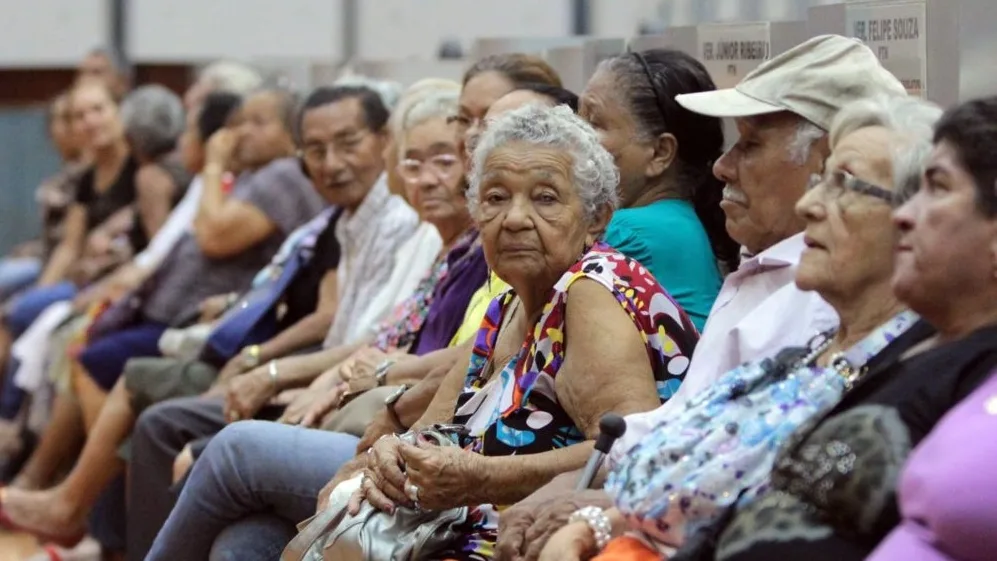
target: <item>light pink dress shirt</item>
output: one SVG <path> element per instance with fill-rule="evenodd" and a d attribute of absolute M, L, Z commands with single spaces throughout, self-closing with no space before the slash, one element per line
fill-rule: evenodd
<path fill-rule="evenodd" d="M 838 318 L 834 310 L 816 293 L 800 291 L 795 284 L 795 276 L 800 257 L 805 247 L 802 233 L 785 240 L 754 256 L 745 258 L 737 271 L 727 276 L 708 318 L 685 378 L 675 395 L 654 411 L 626 416 L 627 430 L 612 449 L 611 457 L 615 460 L 627 452 L 647 434 L 667 419 L 675 409 L 711 385 L 723 374 L 744 363 L 763 359 L 788 346 L 802 346 L 818 333 L 837 326 Z"/>

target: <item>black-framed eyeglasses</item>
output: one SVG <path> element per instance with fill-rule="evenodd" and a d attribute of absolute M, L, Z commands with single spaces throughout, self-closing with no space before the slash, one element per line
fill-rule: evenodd
<path fill-rule="evenodd" d="M 897 206 L 900 200 L 896 193 L 890 190 L 860 179 L 843 170 L 834 170 L 825 175 L 813 174 L 808 185 L 808 191 L 813 190 L 823 185 L 828 199 L 837 200 L 846 192 L 853 192 L 879 199 L 893 206 Z"/>

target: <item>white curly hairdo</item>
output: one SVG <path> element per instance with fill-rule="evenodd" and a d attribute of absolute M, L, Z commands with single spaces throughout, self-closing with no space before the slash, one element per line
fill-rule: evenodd
<path fill-rule="evenodd" d="M 874 98 L 857 101 L 843 108 L 833 121 L 829 139 L 831 150 L 848 134 L 867 127 L 883 127 L 903 137 L 903 142 L 894 147 L 892 156 L 895 194 L 903 201 L 914 195 L 919 188 L 926 161 L 932 149 L 934 128 L 943 111 L 935 104 L 914 97 L 890 96 L 879 96 Z"/>
<path fill-rule="evenodd" d="M 488 158 L 495 149 L 514 143 L 522 143 L 544 148 L 563 149 L 572 157 L 572 182 L 582 200 L 586 218 L 590 220 L 596 217 L 600 208 L 607 204 L 615 210 L 617 203 L 617 186 L 619 182 L 619 173 L 612 157 L 601 144 L 598 134 L 587 122 L 577 116 L 567 106 L 549 107 L 537 105 L 529 105 L 503 114 L 490 124 L 479 140 L 473 156 L 472 168 L 469 179 L 468 201 L 472 214 L 476 214 L 485 164 Z"/>
<path fill-rule="evenodd" d="M 445 89 L 441 90 L 429 89 L 423 92 L 409 104 L 391 116 L 398 115 L 398 119 L 393 124 L 399 128 L 393 133 L 399 135 L 398 142 L 398 152 L 400 157 L 406 150 L 404 135 L 412 129 L 426 122 L 436 118 L 447 118 L 456 113 L 459 103 L 460 90 Z"/>

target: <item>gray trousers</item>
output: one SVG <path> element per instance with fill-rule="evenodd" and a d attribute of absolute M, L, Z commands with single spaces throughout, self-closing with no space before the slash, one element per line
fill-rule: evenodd
<path fill-rule="evenodd" d="M 140 415 L 132 435 L 130 473 L 128 485 L 127 561 L 144 561 L 156 537 L 168 518 L 176 501 L 176 493 L 172 486 L 172 468 L 175 458 L 189 442 L 218 433 L 225 425 L 222 399 L 208 400 L 198 397 L 167 401 L 151 406 Z"/>

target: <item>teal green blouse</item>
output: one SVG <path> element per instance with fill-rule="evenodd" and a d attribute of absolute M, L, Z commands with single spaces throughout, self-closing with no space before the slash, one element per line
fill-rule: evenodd
<path fill-rule="evenodd" d="M 708 236 L 691 203 L 679 200 L 662 200 L 643 207 L 616 210 L 603 238 L 605 242 L 644 265 L 673 298 L 686 312 L 701 332 L 722 284 L 722 278 Z"/>

